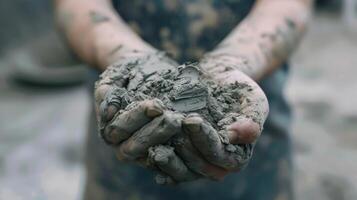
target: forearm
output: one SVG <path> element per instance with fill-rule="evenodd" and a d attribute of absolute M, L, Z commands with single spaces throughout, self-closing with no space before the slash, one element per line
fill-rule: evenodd
<path fill-rule="evenodd" d="M 128 56 L 140 52 L 153 52 L 154 50 L 150 45 L 146 43 L 130 29 L 120 17 L 113 9 L 109 0 L 55 0 L 56 19 L 59 25 L 70 45 L 77 55 L 86 62 L 103 70 L 109 65 L 116 61 L 123 56 Z"/>
<path fill-rule="evenodd" d="M 257 81 L 258 81 L 279 67 L 289 56 L 297 45 L 306 28 L 307 23 L 309 19 L 313 0 L 259 0 L 252 11 L 243 22 L 236 27 L 220 44 L 216 49 L 206 55 L 203 60 L 206 70 L 211 73 L 228 74 L 235 70 L 241 71 Z"/>

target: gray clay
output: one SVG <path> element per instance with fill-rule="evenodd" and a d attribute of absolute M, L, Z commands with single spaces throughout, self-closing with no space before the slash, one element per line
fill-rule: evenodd
<path fill-rule="evenodd" d="M 131 109 L 139 102 L 144 100 L 156 98 L 162 101 L 165 107 L 173 112 L 179 112 L 185 115 L 192 113 L 198 113 L 214 127 L 218 131 L 216 143 L 221 143 L 210 145 L 220 147 L 219 151 L 225 151 L 229 158 L 236 159 L 236 163 L 241 163 L 240 169 L 252 155 L 252 145 L 235 145 L 229 144 L 225 130 L 226 126 L 234 121 L 239 117 L 239 113 L 241 102 L 239 102 L 244 92 L 249 91 L 250 86 L 237 83 L 221 86 L 207 79 L 200 69 L 195 64 L 191 64 L 178 66 L 167 59 L 163 56 L 158 55 L 137 59 L 134 58 L 109 67 L 101 76 L 100 84 L 107 84 L 115 87 L 106 99 L 108 104 L 116 105 L 120 110 L 117 115 L 122 114 Z M 180 139 L 180 135 L 173 138 L 176 141 L 170 141 L 165 145 L 171 145 L 173 148 L 156 147 L 156 149 L 151 149 L 151 158 L 155 161 L 155 155 L 158 158 L 164 158 L 169 162 L 182 163 L 172 156 L 173 150 Z M 178 169 L 187 177 L 173 177 L 177 180 L 181 180 L 190 179 L 192 175 L 185 171 L 186 170 L 183 166 L 169 167 L 168 165 L 161 163 L 161 167 L 169 173 Z M 143 118 L 144 125 L 148 119 Z M 129 130 L 131 125 L 127 124 Z M 168 155 L 163 155 L 166 151 Z M 213 150 L 207 149 L 208 152 Z M 115 123 L 123 123 L 119 121 Z"/>

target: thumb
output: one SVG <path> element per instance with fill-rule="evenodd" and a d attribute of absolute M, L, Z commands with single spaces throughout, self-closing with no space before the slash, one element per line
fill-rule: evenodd
<path fill-rule="evenodd" d="M 228 134 L 229 142 L 232 144 L 250 144 L 254 142 L 258 139 L 261 134 L 261 129 L 259 125 L 251 119 L 250 119 L 243 116 L 238 118 L 235 122 L 228 126 L 227 130 Z"/>
<path fill-rule="evenodd" d="M 254 143 L 259 137 L 263 129 L 263 126 L 269 112 L 269 106 L 267 98 L 263 91 L 256 82 L 246 75 L 242 73 L 236 74 L 233 72 L 229 75 L 232 76 L 239 77 L 239 82 L 248 86 L 241 90 L 241 94 L 242 92 L 240 103 L 240 110 L 236 111 L 236 116 L 234 122 L 227 126 L 228 136 L 231 144 L 247 144 Z"/>

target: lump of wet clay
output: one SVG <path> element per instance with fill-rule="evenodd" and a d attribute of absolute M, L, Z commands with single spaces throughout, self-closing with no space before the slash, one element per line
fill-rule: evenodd
<path fill-rule="evenodd" d="M 120 85 L 124 84 L 125 89 L 118 89 L 118 92 L 112 94 L 120 96 L 120 102 L 116 103 L 123 111 L 129 104 L 147 99 L 159 98 L 169 110 L 176 111 L 187 114 L 190 113 L 198 113 L 206 120 L 212 124 L 217 129 L 223 129 L 226 124 L 221 122 L 234 120 L 235 115 L 230 112 L 240 111 L 240 101 L 242 94 L 241 89 L 250 86 L 236 83 L 221 86 L 205 77 L 201 70 L 194 64 L 187 64 L 176 67 L 159 66 L 148 63 L 143 63 L 139 69 L 137 66 L 139 61 L 133 61 L 109 69 L 105 72 L 116 78 L 111 80 L 114 84 L 120 81 Z M 228 117 L 230 119 L 223 119 Z"/>
<path fill-rule="evenodd" d="M 134 59 L 123 63 L 109 67 L 102 75 L 102 82 L 113 86 L 117 86 L 117 92 L 111 93 L 116 100 L 116 104 L 120 109 L 119 114 L 131 109 L 139 101 L 156 98 L 161 100 L 167 109 L 187 115 L 191 113 L 196 113 L 206 120 L 217 130 L 222 142 L 225 146 L 225 150 L 230 153 L 236 154 L 237 159 L 245 163 L 252 156 L 252 146 L 246 147 L 246 145 L 233 145 L 229 143 L 227 134 L 225 130 L 228 125 L 235 121 L 240 117 L 239 112 L 244 91 L 248 91 L 250 86 L 239 83 L 220 85 L 208 78 L 200 69 L 197 64 L 186 64 L 179 66 L 175 65 L 148 59 L 146 60 Z M 175 141 L 170 141 L 165 145 L 170 145 L 174 146 L 181 138 L 175 137 Z"/>

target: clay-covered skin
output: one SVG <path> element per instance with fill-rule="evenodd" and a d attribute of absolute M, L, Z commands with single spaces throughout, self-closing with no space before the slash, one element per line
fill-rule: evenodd
<path fill-rule="evenodd" d="M 255 139 L 240 137 L 233 138 L 235 144 L 230 143 L 230 131 L 228 126 L 238 120 L 249 118 L 258 124 L 260 133 L 265 118 L 258 112 L 249 116 L 239 114 L 242 107 L 245 103 L 247 94 L 253 90 L 250 85 L 236 82 L 229 84 L 218 84 L 211 79 L 195 64 L 178 65 L 169 60 L 162 52 L 145 56 L 127 58 L 109 67 L 101 76 L 96 85 L 97 112 L 99 115 L 100 134 L 107 143 L 116 147 L 118 159 L 130 161 L 140 160 L 145 165 L 159 171 L 156 181 L 161 184 L 190 181 L 202 177 L 217 179 L 225 175 L 228 171 L 239 171 L 247 164 L 252 155 Z"/>

